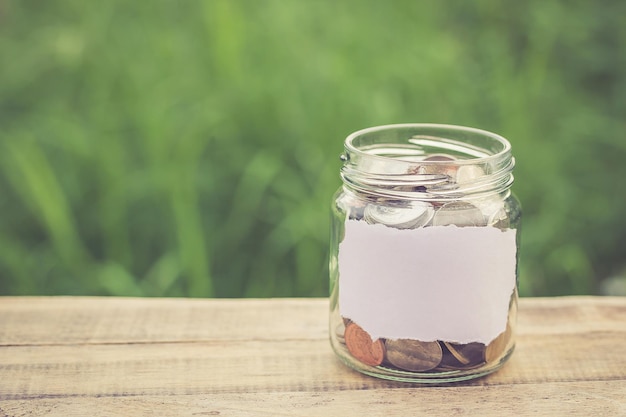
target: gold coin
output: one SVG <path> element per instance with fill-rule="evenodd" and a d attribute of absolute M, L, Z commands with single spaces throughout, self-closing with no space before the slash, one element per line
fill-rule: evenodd
<path fill-rule="evenodd" d="M 377 366 L 381 364 L 385 356 L 385 347 L 383 342 L 379 339 L 373 341 L 368 333 L 355 323 L 349 323 L 346 327 L 344 337 L 347 348 L 354 358 L 367 365 L 373 366 Z"/>
<path fill-rule="evenodd" d="M 447 342 L 443 342 L 447 349 L 454 358 L 454 360 L 448 359 L 449 355 L 444 354 L 444 359 L 441 363 L 445 365 L 454 366 L 456 359 L 456 367 L 459 363 L 464 369 L 468 366 L 472 366 L 484 362 L 484 356 L 485 346 L 483 343 L 473 342 L 465 344 L 459 344 Z"/>
<path fill-rule="evenodd" d="M 470 363 L 470 360 L 463 355 L 455 346 L 448 342 L 443 342 L 446 347 L 448 350 L 461 364 L 466 365 Z"/>
<path fill-rule="evenodd" d="M 505 351 L 510 341 L 512 335 L 512 331 L 510 326 L 507 322 L 506 330 L 498 335 L 486 348 L 485 353 L 485 360 L 488 362 L 492 362 L 498 360 L 502 355 Z"/>
<path fill-rule="evenodd" d="M 396 340 L 388 340 L 385 342 L 386 352 L 386 358 L 389 363 L 401 369 L 412 371 L 428 371 L 438 366 L 442 359 L 443 352 L 441 347 L 438 342 L 425 342 L 409 339 L 400 339 Z"/>

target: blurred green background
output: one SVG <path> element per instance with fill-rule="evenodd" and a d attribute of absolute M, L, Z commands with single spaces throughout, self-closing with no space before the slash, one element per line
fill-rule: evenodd
<path fill-rule="evenodd" d="M 409 122 L 461 124 L 494 131 L 510 139 L 517 161 L 515 191 L 523 204 L 524 214 L 520 291 L 522 295 L 591 294 L 626 294 L 626 1 L 382 1 L 280 0 L 62 1 L 0 0 L 0 294 L 67 294 L 220 297 L 327 296 L 327 260 L 330 198 L 339 184 L 339 156 L 347 133 L 374 125 Z"/>

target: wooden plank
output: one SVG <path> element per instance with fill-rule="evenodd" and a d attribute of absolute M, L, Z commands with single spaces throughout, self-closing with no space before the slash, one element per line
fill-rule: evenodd
<path fill-rule="evenodd" d="M 328 299 L 188 299 L 80 297 L 0 297 L 0 345 L 61 344 L 84 343 L 128 343 L 158 341 L 187 341 L 273 339 L 327 339 Z M 521 298 L 519 304 L 518 333 L 577 333 L 626 331 L 626 297 L 561 297 L 557 298 Z"/>
<path fill-rule="evenodd" d="M 604 297 L 582 296 L 570 296 L 571 297 L 537 298 L 521 298 L 519 302 L 518 329 L 520 333 L 581 333 L 613 331 L 626 331 L 626 297 Z"/>
<path fill-rule="evenodd" d="M 225 300 L 102 298 L 80 297 L 0 297 L 0 415 L 154 415 L 155 408 L 163 415 L 397 415 L 415 414 L 446 415 L 498 415 L 515 413 L 547 415 L 626 415 L 626 298 L 573 297 L 520 300 L 517 350 L 502 370 L 483 379 L 444 387 L 418 387 L 373 379 L 349 370 L 334 357 L 327 339 L 328 300 L 319 299 Z"/>
<path fill-rule="evenodd" d="M 85 416 L 96 417 L 150 417 L 155 415 L 188 417 L 209 416 L 233 417 L 282 416 L 368 416 L 403 417 L 408 415 L 447 416 L 458 415 L 496 417 L 511 415 L 562 416 L 626 416 L 626 398 L 623 381 L 593 381 L 589 382 L 562 382 L 491 387 L 451 387 L 387 388 L 372 390 L 303 392 L 277 392 L 221 394 L 206 393 L 185 395 L 153 395 L 122 397 L 102 397 L 39 398 L 24 400 L 9 400 L 0 402 L 0 416 L 27 416 L 31 415 L 57 417 Z"/>
<path fill-rule="evenodd" d="M 86 343 L 132 343 L 158 341 L 189 341 L 271 339 L 327 339 L 328 299 L 205 299 L 82 297 L 0 297 L 0 345 L 63 344 Z"/>
<path fill-rule="evenodd" d="M 390 383 L 363 376 L 349 370 L 337 360 L 325 340 L 253 341 L 84 345 L 23 346 L 4 347 L 0 359 L 0 399 L 24 399 L 45 396 L 130 396 L 156 394 L 164 395 L 181 394 L 304 391 L 309 392 L 372 389 L 405 386 L 399 383 Z M 547 382 L 598 381 L 626 381 L 626 333 L 597 335 L 586 340 L 577 335 L 545 335 L 521 336 L 514 356 L 504 368 L 489 377 L 464 384 L 492 386 Z"/>

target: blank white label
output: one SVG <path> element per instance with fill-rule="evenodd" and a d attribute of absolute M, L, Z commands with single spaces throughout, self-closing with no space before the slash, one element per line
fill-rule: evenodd
<path fill-rule="evenodd" d="M 434 226 L 407 230 L 394 229 L 380 224 L 369 224 L 364 221 L 346 220 L 345 236 L 339 247 L 339 306 L 341 315 L 350 319 L 367 331 L 374 340 L 378 338 L 430 341 L 439 340 L 460 343 L 480 342 L 487 344 L 506 329 L 509 305 L 516 283 L 516 229 L 504 230 L 493 227 Z"/>

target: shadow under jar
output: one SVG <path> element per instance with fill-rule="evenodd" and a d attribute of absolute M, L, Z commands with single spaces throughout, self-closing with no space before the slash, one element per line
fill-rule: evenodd
<path fill-rule="evenodd" d="M 511 192 L 514 162 L 509 141 L 500 136 L 486 131 L 459 126 L 424 124 L 404 124 L 375 127 L 355 132 L 346 138 L 341 173 L 343 184 L 333 198 L 330 255 L 330 338 L 333 349 L 345 364 L 365 374 L 391 380 L 422 383 L 438 383 L 460 381 L 483 376 L 500 368 L 514 351 L 516 325 L 520 205 Z"/>

